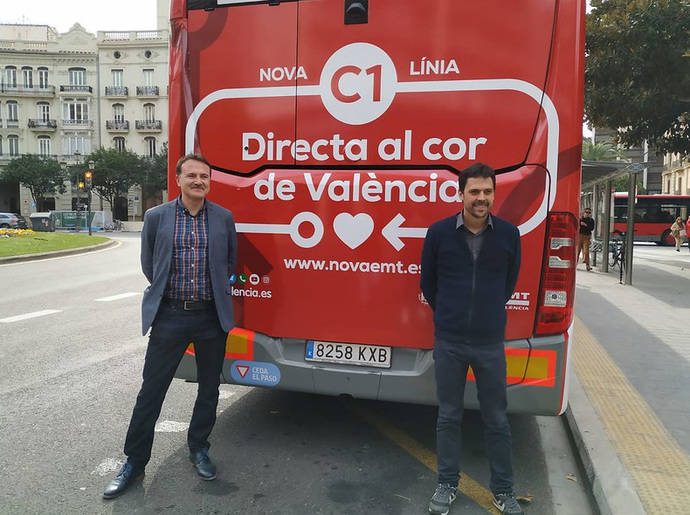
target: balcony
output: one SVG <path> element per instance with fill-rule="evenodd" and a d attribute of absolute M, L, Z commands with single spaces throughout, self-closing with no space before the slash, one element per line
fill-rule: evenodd
<path fill-rule="evenodd" d="M 129 121 L 125 120 L 106 120 L 106 130 L 113 132 L 129 132 Z"/>
<path fill-rule="evenodd" d="M 56 120 L 52 119 L 28 119 L 28 128 L 37 131 L 53 131 L 57 128 L 57 124 Z"/>
<path fill-rule="evenodd" d="M 135 120 L 135 126 L 136 130 L 143 132 L 160 132 L 162 129 L 162 120 Z"/>
<path fill-rule="evenodd" d="M 105 97 L 128 97 L 128 87 L 122 86 L 105 86 Z"/>
<path fill-rule="evenodd" d="M 10 85 L 2 83 L 0 86 L 0 94 L 15 96 L 28 96 L 51 97 L 55 95 L 55 86 L 47 86 L 39 87 L 41 86 L 14 85 Z"/>
<path fill-rule="evenodd" d="M 17 119 L 8 119 L 10 120 L 5 120 L 5 127 L 8 128 L 19 128 L 19 120 Z"/>
<path fill-rule="evenodd" d="M 93 120 L 81 119 L 62 119 L 62 126 L 65 128 L 92 128 L 93 124 Z"/>
<path fill-rule="evenodd" d="M 136 93 L 138 97 L 155 97 L 159 96 L 159 86 L 136 86 Z"/>
<path fill-rule="evenodd" d="M 92 87 L 87 85 L 60 85 L 60 92 L 73 93 L 92 93 L 93 91 Z"/>
<path fill-rule="evenodd" d="M 64 151 L 60 156 L 58 160 L 70 164 L 83 164 L 85 156 L 90 155 L 90 150 L 83 153 L 69 153 L 69 151 Z"/>

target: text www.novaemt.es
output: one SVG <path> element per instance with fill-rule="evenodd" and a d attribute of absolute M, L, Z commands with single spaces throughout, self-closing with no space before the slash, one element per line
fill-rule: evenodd
<path fill-rule="evenodd" d="M 400 261 L 394 262 L 380 262 L 358 261 L 336 260 L 294 259 L 284 258 L 284 265 L 286 269 L 295 270 L 329 271 L 342 272 L 377 273 L 400 274 L 420 274 L 421 267 L 417 264 L 405 264 Z"/>

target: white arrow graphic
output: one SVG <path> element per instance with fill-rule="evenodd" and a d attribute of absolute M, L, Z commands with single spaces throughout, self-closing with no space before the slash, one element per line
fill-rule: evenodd
<path fill-rule="evenodd" d="M 414 227 L 406 228 L 400 227 L 405 220 L 405 216 L 398 214 L 382 229 L 382 234 L 397 251 L 401 250 L 405 244 L 401 241 L 400 237 L 409 238 L 424 238 L 428 228 Z"/>
<path fill-rule="evenodd" d="M 319 243 L 322 238 L 324 233 L 324 229 L 322 221 L 315 213 L 309 212 L 301 212 L 294 216 L 289 224 L 270 224 L 248 223 L 236 223 L 236 231 L 242 233 L 269 234 L 288 234 L 295 244 L 303 248 L 310 248 Z M 300 235 L 299 230 L 299 226 L 304 223 L 312 225 L 314 232 L 311 237 L 307 238 Z"/>

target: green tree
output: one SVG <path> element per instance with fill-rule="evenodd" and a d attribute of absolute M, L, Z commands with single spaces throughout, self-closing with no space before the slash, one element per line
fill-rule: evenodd
<path fill-rule="evenodd" d="M 143 159 L 133 152 L 127 150 L 121 151 L 114 149 L 108 149 L 101 147 L 85 158 L 85 162 L 94 161 L 93 178 L 93 191 L 109 203 L 115 211 L 116 199 L 126 196 L 130 187 L 142 183 L 145 173 L 146 164 Z"/>
<path fill-rule="evenodd" d="M 39 201 L 47 196 L 57 193 L 64 193 L 66 190 L 65 183 L 66 177 L 59 163 L 55 159 L 49 158 L 44 158 L 37 155 L 26 154 L 10 161 L 7 165 L 2 173 L 2 180 L 7 181 L 18 182 L 25 186 L 29 190 L 35 204 L 38 205 Z"/>
<path fill-rule="evenodd" d="M 146 186 L 151 188 L 155 191 L 167 190 L 168 157 L 168 151 L 167 142 L 163 144 L 163 145 L 160 153 L 151 158 L 147 158 L 147 164 L 142 186 Z"/>
<path fill-rule="evenodd" d="M 582 149 L 582 159 L 592 161 L 613 161 L 622 159 L 623 157 L 621 150 L 609 142 L 598 142 L 596 143 L 588 139 L 583 142 Z"/>
<path fill-rule="evenodd" d="M 690 3 L 684 0 L 591 0 L 592 11 L 587 15 L 585 82 L 585 116 L 593 126 L 618 128 L 617 141 L 627 147 L 639 146 L 645 139 L 661 153 L 676 152 L 687 156 L 690 151 Z"/>
<path fill-rule="evenodd" d="M 156 198 L 158 200 L 152 200 L 152 205 L 159 203 L 161 198 L 161 192 L 167 189 L 168 157 L 167 141 L 163 145 L 160 153 L 150 158 L 145 158 L 146 164 L 144 172 L 144 176 L 141 184 L 143 201 L 145 210 L 148 205 L 147 199 L 152 199 Z"/>

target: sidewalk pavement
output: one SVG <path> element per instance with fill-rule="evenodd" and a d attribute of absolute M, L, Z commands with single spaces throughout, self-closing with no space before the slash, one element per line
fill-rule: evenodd
<path fill-rule="evenodd" d="M 593 495 L 602 514 L 648 514 L 689 513 L 690 504 L 690 332 L 690 254 L 686 246 L 677 254 L 673 248 L 635 245 L 633 262 L 633 284 L 629 286 L 619 284 L 617 272 L 585 271 L 583 265 L 578 266 L 575 319 L 571 365 L 575 372 L 570 388 L 570 407 L 566 416 L 592 488 Z"/>

